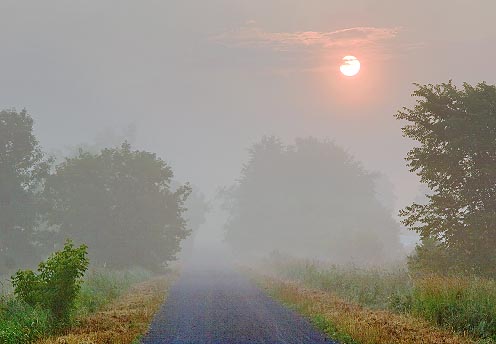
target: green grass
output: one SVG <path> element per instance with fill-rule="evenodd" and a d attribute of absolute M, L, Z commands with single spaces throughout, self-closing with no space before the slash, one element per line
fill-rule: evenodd
<path fill-rule="evenodd" d="M 34 308 L 16 299 L 11 293 L 11 288 L 5 282 L 0 291 L 0 344 L 14 344 L 31 343 L 37 339 L 45 337 L 53 333 L 56 329 L 48 311 L 38 308 Z M 77 299 L 73 319 L 75 322 L 79 318 L 92 313 L 100 309 L 107 304 L 121 295 L 134 284 L 150 278 L 152 274 L 145 270 L 136 268 L 131 270 L 121 271 L 115 271 L 107 269 L 93 269 L 86 274 L 85 279 Z"/>
<path fill-rule="evenodd" d="M 280 277 L 301 282 L 305 285 L 314 288 L 327 291 L 331 291 L 346 300 L 352 302 L 375 309 L 381 309 L 388 308 L 391 302 L 392 297 L 402 297 L 410 294 L 413 286 L 413 282 L 408 274 L 406 268 L 400 267 L 385 269 L 360 268 L 353 266 L 349 266 L 325 265 L 310 261 L 285 259 L 284 261 L 272 261 L 271 265 L 276 273 Z"/>
<path fill-rule="evenodd" d="M 329 337 L 327 338 L 332 338 L 342 344 L 361 344 L 357 340 L 353 339 L 350 335 L 341 331 L 331 322 L 322 315 L 316 315 L 310 318 L 313 325 L 324 333 Z"/>
<path fill-rule="evenodd" d="M 411 299 L 410 313 L 422 317 L 436 324 L 462 333 L 467 332 L 481 338 L 487 338 L 496 341 L 496 281 L 476 278 L 450 277 L 429 276 L 416 280 Z"/>
<path fill-rule="evenodd" d="M 269 265 L 274 273 L 279 277 L 299 282 L 308 287 L 314 288 L 331 292 L 346 300 L 374 309 L 386 309 L 401 313 L 411 314 L 427 320 L 433 324 L 460 333 L 468 333 L 489 343 L 496 342 L 496 281 L 472 277 L 445 277 L 433 275 L 411 278 L 406 268 L 396 268 L 387 270 L 350 267 L 328 266 L 309 261 L 289 259 L 287 257 L 283 259 L 270 259 Z"/>
<path fill-rule="evenodd" d="M 49 312 L 38 308 L 34 308 L 10 296 L 2 296 L 0 299 L 0 344 L 10 344 L 29 343 L 41 337 L 46 334 L 51 332 L 50 317 Z"/>
<path fill-rule="evenodd" d="M 92 270 L 87 273 L 76 303 L 76 317 L 80 317 L 94 312 L 100 309 L 107 304 L 121 295 L 134 284 L 148 279 L 152 276 L 151 273 L 143 269 L 138 268 L 122 271 L 115 271 L 101 268 Z"/>

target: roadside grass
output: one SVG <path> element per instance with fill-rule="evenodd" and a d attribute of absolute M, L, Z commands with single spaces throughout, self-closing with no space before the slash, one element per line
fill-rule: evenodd
<path fill-rule="evenodd" d="M 88 344 L 111 343 L 121 344 L 130 343 L 138 343 L 140 338 L 147 330 L 152 318 L 166 297 L 166 292 L 169 284 L 167 277 L 161 277 L 146 281 L 133 286 L 123 295 L 96 312 L 85 317 L 80 320 L 78 325 L 71 328 L 63 336 L 56 336 L 40 340 L 36 343 L 41 344 L 78 344 L 83 343 Z"/>
<path fill-rule="evenodd" d="M 381 309 L 388 308 L 391 301 L 391 296 L 394 295 L 397 300 L 407 300 L 413 287 L 413 282 L 406 269 L 401 266 L 392 267 L 388 269 L 366 268 L 361 268 L 354 266 L 348 266 L 326 265 L 315 262 L 305 260 L 289 259 L 287 258 L 283 261 L 279 259 L 270 260 L 265 266 L 270 266 L 270 273 L 282 278 L 300 282 L 309 287 L 327 291 L 331 291 L 348 301 L 355 302 L 361 305 L 376 309 Z"/>
<path fill-rule="evenodd" d="M 416 280 L 411 296 L 402 307 L 406 309 L 411 313 L 438 325 L 462 333 L 469 333 L 477 337 L 496 342 L 496 281 L 478 278 L 446 277 L 430 275 Z"/>
<path fill-rule="evenodd" d="M 289 282 L 265 276 L 258 275 L 256 278 L 262 288 L 270 295 L 295 309 L 310 319 L 313 323 L 330 337 L 344 344 L 388 344 L 392 343 L 405 344 L 423 343 L 428 344 L 461 344 L 473 342 L 470 338 L 455 334 L 449 331 L 434 327 L 426 321 L 410 315 L 398 314 L 387 310 L 371 309 L 344 300 L 332 293 L 320 290 L 306 288 L 294 282 Z"/>
<path fill-rule="evenodd" d="M 0 279 L 0 344 L 11 344 L 28 343 L 51 331 L 50 321 L 50 317 L 48 312 L 39 308 L 34 308 L 14 298 L 12 294 L 12 287 L 9 280 L 4 275 Z"/>
<path fill-rule="evenodd" d="M 98 268 L 89 271 L 86 275 L 84 284 L 83 284 L 76 302 L 76 312 L 74 318 L 77 319 L 97 311 L 110 302 L 117 298 L 130 288 L 134 284 L 145 281 L 151 278 L 152 274 L 148 271 L 140 268 L 133 268 L 128 270 L 120 271 Z"/>
<path fill-rule="evenodd" d="M 0 292 L 0 344 L 14 344 L 31 343 L 39 339 L 58 333 L 60 329 L 56 327 L 48 311 L 36 307 L 32 307 L 17 299 L 12 294 L 12 289 L 7 282 L 3 282 Z M 100 309 L 120 296 L 136 283 L 150 279 L 152 274 L 142 269 L 132 269 L 125 271 L 115 271 L 107 269 L 93 269 L 86 274 L 80 293 L 76 301 L 76 307 L 71 319 L 72 326 L 77 326 L 84 318 Z"/>
<path fill-rule="evenodd" d="M 11 344 L 30 343 L 48 333 L 52 331 L 49 312 L 38 308 L 34 308 L 20 301 L 9 295 L 4 295 L 0 297 L 0 344 Z"/>
<path fill-rule="evenodd" d="M 417 318 L 427 321 L 431 324 L 444 329 L 461 335 L 466 334 L 478 339 L 480 343 L 496 343 L 496 281 L 472 277 L 451 277 L 431 275 L 418 276 L 414 277 L 410 276 L 406 268 L 397 267 L 386 270 L 331 266 L 308 261 L 286 258 L 282 259 L 273 257 L 268 261 L 264 262 L 264 269 L 271 275 L 282 279 L 296 282 L 302 286 L 331 293 L 346 302 L 356 304 L 372 310 L 387 310 L 390 314 L 395 313 Z"/>

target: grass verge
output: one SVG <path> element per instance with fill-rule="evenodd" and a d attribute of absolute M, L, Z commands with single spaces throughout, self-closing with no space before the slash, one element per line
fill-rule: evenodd
<path fill-rule="evenodd" d="M 49 311 L 38 307 L 32 307 L 14 297 L 8 283 L 3 283 L 0 292 L 0 344 L 14 344 L 31 343 L 41 338 L 45 338 L 61 331 L 55 322 Z M 71 328 L 78 327 L 85 319 L 125 293 L 133 285 L 151 278 L 151 273 L 143 269 L 135 268 L 123 271 L 118 271 L 100 268 L 89 271 L 86 275 L 76 302 L 71 318 Z"/>
<path fill-rule="evenodd" d="M 156 278 L 151 280 L 135 285 L 123 295 L 107 305 L 100 310 L 81 319 L 78 325 L 70 329 L 65 335 L 39 340 L 37 344 L 78 344 L 83 343 L 88 344 L 111 343 L 121 344 L 137 342 L 141 335 L 146 332 L 153 316 L 165 299 L 168 282 L 166 278 Z"/>
<path fill-rule="evenodd" d="M 385 310 L 416 317 L 426 320 L 433 325 L 461 334 L 469 334 L 486 343 L 496 343 L 496 281 L 474 277 L 458 276 L 419 275 L 414 277 L 410 276 L 405 268 L 375 269 L 326 265 L 308 261 L 288 258 L 282 259 L 272 258 L 264 264 L 265 271 L 270 275 L 279 278 L 296 282 L 306 287 L 329 292 L 348 302 L 376 310 Z"/>
<path fill-rule="evenodd" d="M 40 308 L 34 308 L 20 301 L 9 295 L 0 296 L 0 344 L 9 344 L 30 343 L 51 331 L 51 321 L 49 312 Z"/>
<path fill-rule="evenodd" d="M 302 287 L 296 283 L 284 281 L 270 277 L 257 275 L 256 279 L 260 285 L 270 295 L 303 314 L 312 320 L 314 324 L 332 338 L 337 340 L 344 344 L 388 344 L 392 343 L 405 344 L 423 343 L 428 344 L 461 344 L 474 342 L 468 337 L 454 334 L 449 331 L 437 328 L 418 318 L 409 315 L 397 314 L 390 311 L 366 308 L 355 303 L 348 302 L 329 292 Z"/>

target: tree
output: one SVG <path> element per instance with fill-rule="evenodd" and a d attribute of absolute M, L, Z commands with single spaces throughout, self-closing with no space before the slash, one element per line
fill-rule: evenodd
<path fill-rule="evenodd" d="M 48 173 L 50 168 L 50 159 L 44 155 L 36 138 L 33 133 L 33 120 L 27 111 L 3 110 L 0 114 L 0 271 L 13 268 L 17 265 L 34 262 L 36 256 L 33 244 L 34 240 L 33 236 L 39 213 L 39 192 L 41 188 L 41 183 Z"/>
<path fill-rule="evenodd" d="M 191 233 L 188 238 L 182 241 L 180 259 L 188 258 L 192 255 L 196 238 L 201 226 L 205 223 L 207 214 L 210 210 L 210 206 L 204 194 L 195 186 L 191 186 L 191 192 L 185 204 L 186 212 L 183 214 Z M 173 185 L 177 185 L 177 183 L 173 183 Z"/>
<path fill-rule="evenodd" d="M 331 142 L 318 140 L 313 138 L 297 139 L 295 144 L 286 146 L 279 139 L 272 137 L 264 137 L 261 141 L 252 146 L 248 162 L 243 166 L 238 183 L 225 192 L 226 206 L 229 212 L 229 220 L 226 227 L 226 239 L 237 252 L 258 253 L 262 254 L 275 250 L 301 256 L 325 259 L 338 263 L 380 263 L 395 258 L 401 249 L 399 241 L 399 229 L 388 210 L 383 207 L 377 199 L 374 190 L 374 176 L 366 171 L 345 151 Z"/>
<path fill-rule="evenodd" d="M 67 159 L 56 167 L 55 173 L 47 178 L 45 189 L 45 196 L 52 204 L 48 219 L 50 224 L 59 226 L 61 236 L 72 238 L 88 245 L 90 258 L 100 264 L 106 264 L 117 268 L 138 265 L 156 270 L 175 258 L 180 242 L 190 233 L 182 216 L 185 210 L 184 204 L 190 192 L 190 188 L 188 184 L 178 187 L 176 191 L 171 190 L 170 185 L 173 175 L 172 169 L 154 154 L 143 151 L 132 151 L 129 143 L 124 143 L 121 147 L 102 150 L 98 155 L 81 151 L 78 156 Z"/>
<path fill-rule="evenodd" d="M 423 241 L 435 242 L 446 251 L 445 255 L 449 256 L 453 269 L 478 273 L 496 275 L 496 87 L 482 82 L 474 87 L 465 83 L 460 90 L 451 81 L 438 85 L 419 85 L 413 96 L 418 97 L 417 104 L 411 109 L 405 108 L 396 115 L 397 119 L 409 121 L 402 129 L 405 136 L 417 141 L 420 144 L 409 152 L 406 159 L 411 172 L 415 172 L 432 191 L 426 196 L 428 201 L 424 204 L 413 203 L 400 212 L 405 225 L 419 233 Z M 421 254 L 423 250 L 417 250 L 417 254 Z"/>

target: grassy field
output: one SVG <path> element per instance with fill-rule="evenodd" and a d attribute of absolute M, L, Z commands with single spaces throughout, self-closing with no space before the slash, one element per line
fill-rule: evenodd
<path fill-rule="evenodd" d="M 320 295 L 318 302 L 323 302 L 327 298 L 333 299 L 334 305 L 340 299 L 340 305 L 346 304 L 350 306 L 338 307 L 340 313 L 348 307 L 356 306 L 374 313 L 373 318 L 380 314 L 383 320 L 391 319 L 392 323 L 404 323 L 406 318 L 413 325 L 413 318 L 450 333 L 457 333 L 461 335 L 468 335 L 482 343 L 496 343 L 496 281 L 464 277 L 421 276 L 413 278 L 405 268 L 398 267 L 385 270 L 348 267 L 329 266 L 307 261 L 284 259 L 273 259 L 264 264 L 266 272 L 282 281 L 293 281 L 306 290 L 313 290 L 326 293 Z M 278 296 L 291 294 L 272 288 Z M 288 298 L 297 305 L 301 306 L 296 298 Z M 313 307 L 312 317 L 318 316 Z M 397 316 L 407 317 L 399 322 Z M 351 330 L 345 326 L 345 334 Z M 382 341 L 370 341 L 370 343 L 382 343 Z M 291 291 L 286 285 L 283 290 Z M 305 310 L 309 307 L 303 301 Z M 305 293 L 300 295 L 305 299 Z"/>
<path fill-rule="evenodd" d="M 151 274 L 145 270 L 137 269 L 122 271 L 114 271 L 106 269 L 93 269 L 87 273 L 79 295 L 77 299 L 71 329 L 77 328 L 98 311 L 103 309 L 115 300 L 119 300 L 131 287 L 151 278 Z M 30 343 L 46 337 L 60 329 L 54 329 L 53 322 L 48 312 L 40 308 L 34 308 L 14 298 L 7 283 L 5 283 L 0 297 L 0 344 L 13 344 Z M 155 282 L 158 287 L 162 287 L 163 283 Z M 148 294 L 142 296 L 147 300 Z"/>

